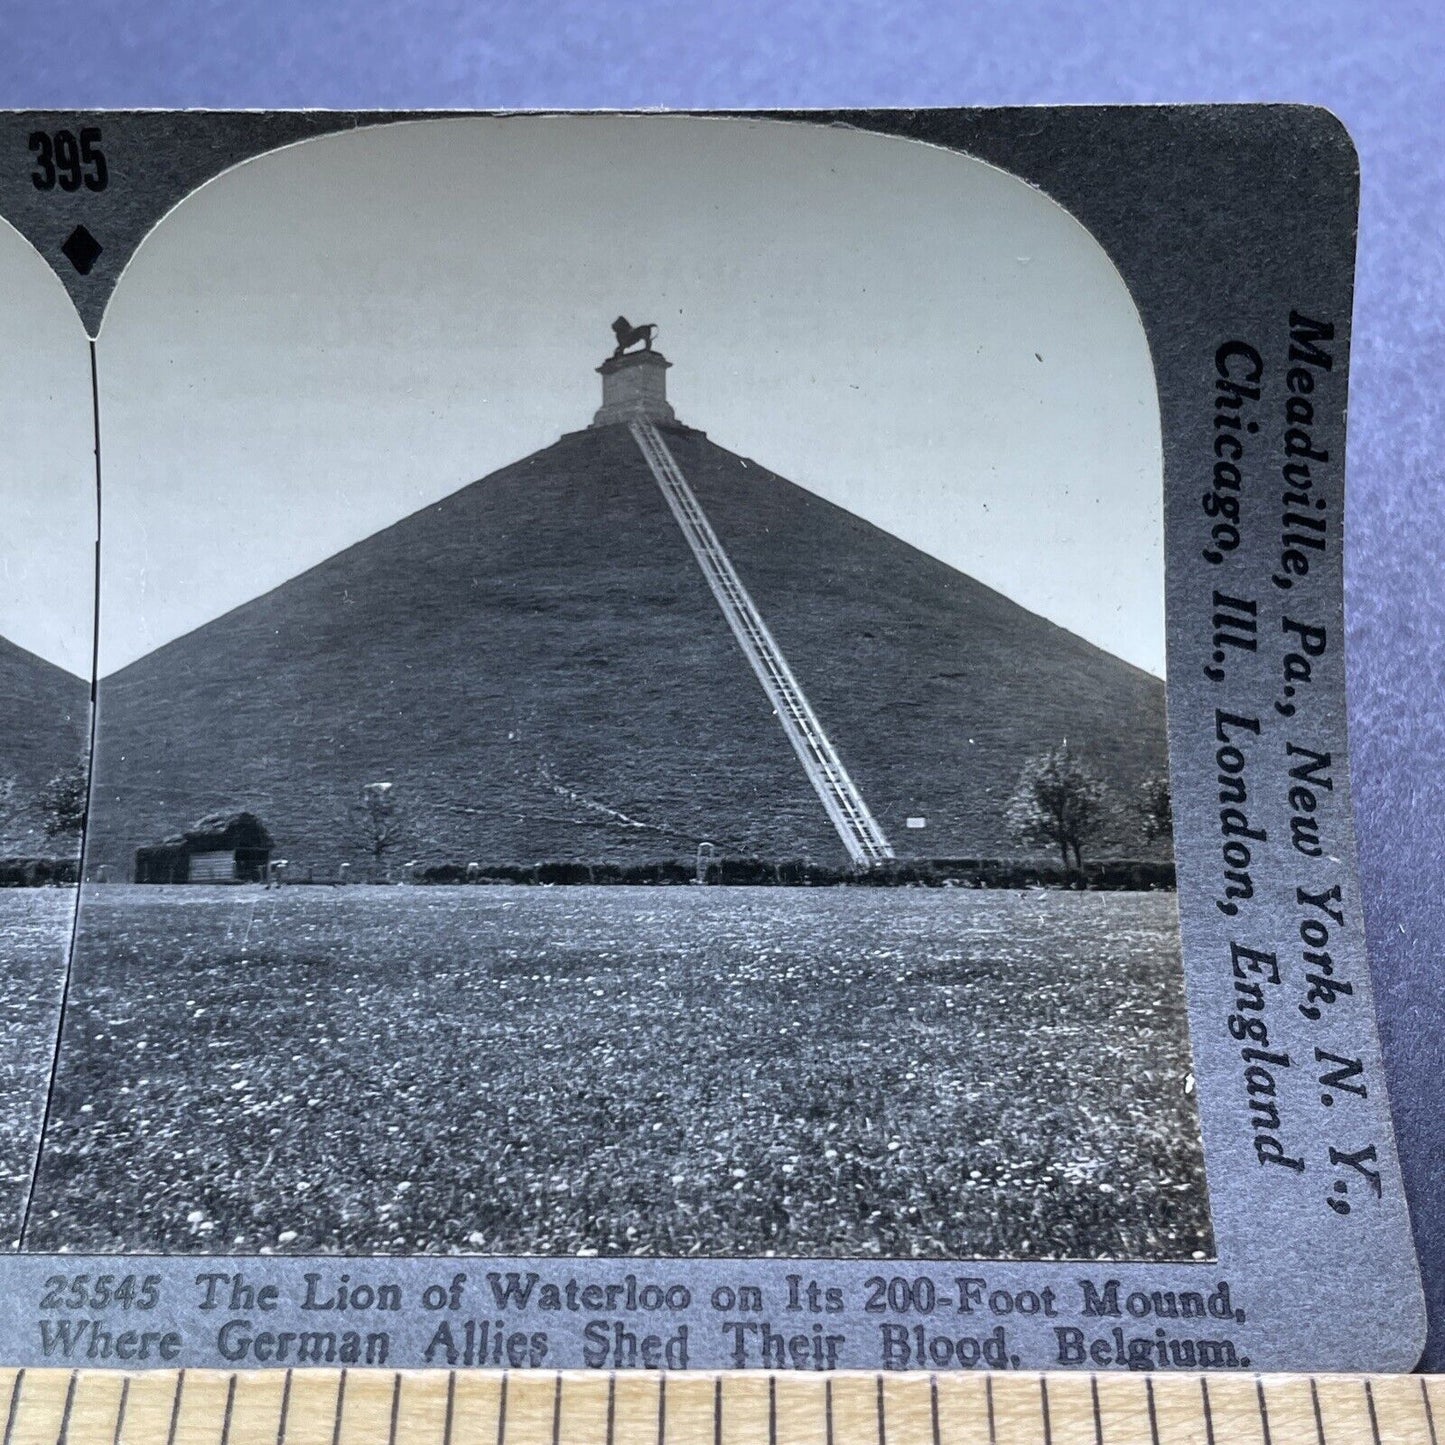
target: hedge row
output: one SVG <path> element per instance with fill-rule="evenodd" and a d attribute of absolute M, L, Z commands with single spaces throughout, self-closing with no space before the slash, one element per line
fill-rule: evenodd
<path fill-rule="evenodd" d="M 0 859 L 0 887 L 32 887 L 77 884 L 79 876 L 79 864 L 76 858 L 9 857 Z"/>
<path fill-rule="evenodd" d="M 1173 863 L 1135 860 L 1092 862 L 1077 871 L 1013 860 L 894 860 L 863 872 L 802 861 L 722 858 L 708 865 L 706 882 L 726 886 L 955 886 L 1014 889 L 1040 887 L 1116 891 L 1139 891 L 1175 888 L 1175 871 Z M 697 882 L 697 870 L 691 862 L 665 860 L 635 865 L 556 862 L 527 865 L 435 865 L 415 870 L 412 880 L 420 884 L 675 885 Z"/>

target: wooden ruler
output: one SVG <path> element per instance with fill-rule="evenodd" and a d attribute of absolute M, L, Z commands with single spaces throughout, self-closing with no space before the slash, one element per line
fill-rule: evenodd
<path fill-rule="evenodd" d="M 114 1372 L 24 1369 L 0 1371 L 0 1409 L 5 1412 L 3 1445 L 1442 1445 L 1435 1421 L 1445 1403 L 1441 1377 L 1145 1374 L 886 1374 L 654 1373 L 331 1370 Z"/>

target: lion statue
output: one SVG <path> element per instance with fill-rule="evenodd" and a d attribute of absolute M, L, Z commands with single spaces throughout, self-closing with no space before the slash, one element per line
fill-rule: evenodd
<path fill-rule="evenodd" d="M 658 328 L 655 323 L 646 323 L 634 326 L 623 316 L 619 316 L 612 324 L 612 329 L 617 339 L 617 344 L 613 354 L 614 358 L 621 357 L 628 348 L 641 341 L 645 350 L 651 351 L 654 334 Z"/>

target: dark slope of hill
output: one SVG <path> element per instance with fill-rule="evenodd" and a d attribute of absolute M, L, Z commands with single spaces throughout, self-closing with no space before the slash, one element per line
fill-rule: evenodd
<path fill-rule="evenodd" d="M 259 814 L 292 865 L 329 874 L 361 841 L 347 817 L 365 783 L 390 780 L 408 831 L 393 861 L 626 861 L 689 856 L 703 838 L 725 851 L 841 863 L 846 857 L 625 426 L 583 430 L 456 493 L 106 679 L 101 685 L 90 859 L 128 877 L 135 847 L 175 833 L 206 813 L 244 807 Z M 675 454 L 844 759 L 900 855 L 1007 858 L 1021 852 L 1003 828 L 1003 809 L 1025 758 L 1068 737 L 1123 798 L 1165 761 L 1163 684 L 864 522 L 684 428 L 665 429 Z M 1147 856 L 1132 824 L 1119 826 L 1106 851 Z"/>
<path fill-rule="evenodd" d="M 43 787 L 57 774 L 83 761 L 88 743 L 89 684 L 0 636 L 0 785 L 9 794 L 0 803 L 0 853 L 15 855 L 52 855 L 70 852 L 72 844 L 47 838 L 40 798 Z"/>
<path fill-rule="evenodd" d="M 359 860 L 348 815 L 364 783 L 390 780 L 407 828 L 394 860 L 513 862 L 689 857 L 703 839 L 727 851 L 844 861 L 845 856 L 624 426 L 578 433 L 444 499 L 102 681 L 98 699 L 97 790 L 89 858 L 128 876 L 135 847 L 176 832 L 207 812 L 242 806 L 259 814 L 275 839 L 277 856 L 330 873 L 342 859 Z"/>
<path fill-rule="evenodd" d="M 1117 813 L 1096 851 L 1135 857 L 1153 857 L 1159 848 L 1143 841 L 1132 807 L 1141 781 L 1167 768 L 1164 683 L 857 517 L 694 433 L 674 437 L 671 449 L 896 851 L 934 857 L 1010 857 L 1020 852 L 1004 826 L 1004 812 L 1026 759 L 1065 740 L 1107 781 Z M 925 819 L 923 829 L 907 829 L 908 817 Z"/>

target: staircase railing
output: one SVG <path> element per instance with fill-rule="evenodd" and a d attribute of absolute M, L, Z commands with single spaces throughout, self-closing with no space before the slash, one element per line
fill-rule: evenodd
<path fill-rule="evenodd" d="M 870 866 L 894 856 L 893 849 L 848 772 L 726 552 L 662 436 L 650 421 L 639 420 L 629 423 L 630 430 L 750 666 L 758 678 L 815 791 L 855 865 Z"/>

